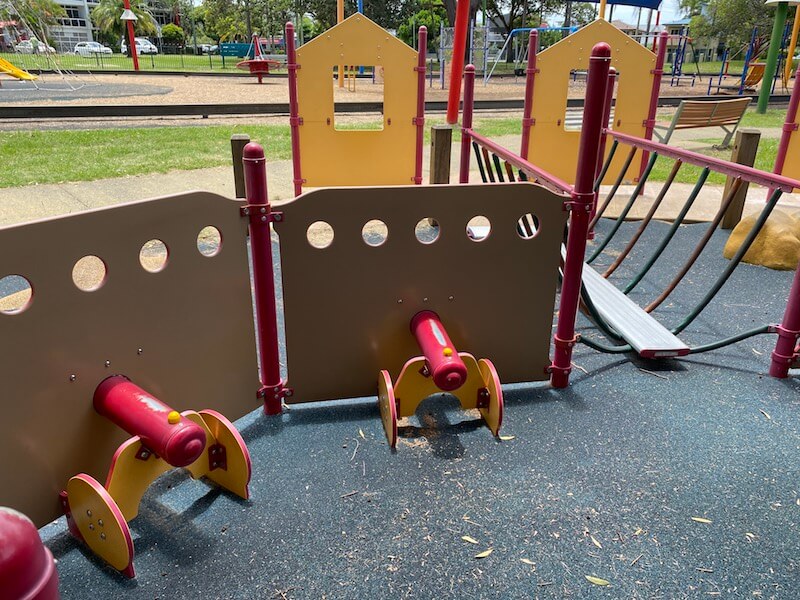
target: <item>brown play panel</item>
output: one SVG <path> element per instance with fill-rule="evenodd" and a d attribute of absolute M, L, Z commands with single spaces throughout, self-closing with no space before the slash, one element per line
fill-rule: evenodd
<path fill-rule="evenodd" d="M 503 383 L 546 380 L 559 254 L 567 214 L 563 209 L 564 198 L 530 182 L 489 186 L 447 186 L 320 189 L 274 208 L 284 215 L 274 226 L 280 238 L 289 385 L 295 393 L 286 401 L 294 403 L 375 395 L 379 371 L 386 369 L 395 379 L 406 361 L 421 353 L 408 327 L 413 316 L 424 308 L 437 312 L 458 350 L 492 360 Z M 308 227 L 321 220 L 333 227 L 333 242 L 325 248 L 312 247 L 307 237 Z M 362 236 L 362 227 L 372 220 L 381 220 L 389 232 L 383 244 L 370 247 Z M 414 232 L 420 220 L 424 229 L 430 218 L 439 224 L 439 237 L 432 243 L 420 243 Z M 518 220 L 528 213 L 539 223 L 535 236 L 525 240 L 518 231 Z M 474 230 L 483 229 L 487 218 L 492 230 L 482 242 L 469 238 L 466 227 L 474 216 L 482 216 Z"/>
<path fill-rule="evenodd" d="M 208 193 L 194 192 L 0 229 L 0 276 L 18 274 L 30 280 L 34 298 L 23 312 L 0 315 L 0 339 L 4 340 L 0 374 L 3 390 L 0 426 L 0 504 L 26 512 L 39 526 L 60 515 L 58 496 L 70 477 L 83 471 L 103 482 L 115 450 L 129 435 L 93 411 L 92 396 L 99 382 L 113 374 L 124 374 L 176 410 L 212 408 L 233 420 L 258 407 L 258 380 L 246 238 L 246 221 L 240 217 L 240 203 Z M 73 283 L 72 271 L 76 261 L 89 254 L 100 257 L 108 270 L 104 283 L 95 291 L 82 291 Z M 143 244 L 155 238 L 164 242 L 169 252 L 165 268 L 151 274 L 140 265 L 139 254 Z M 206 257 L 198 250 L 198 235 L 207 226 L 217 227 L 223 239 L 218 254 Z"/>

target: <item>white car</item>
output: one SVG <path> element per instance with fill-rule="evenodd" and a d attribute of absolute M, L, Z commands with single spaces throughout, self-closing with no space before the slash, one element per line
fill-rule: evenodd
<path fill-rule="evenodd" d="M 136 37 L 135 40 L 137 55 L 154 54 L 158 54 L 158 49 L 154 44 L 145 38 Z M 126 40 L 122 40 L 121 47 L 121 52 L 126 55 L 128 54 L 127 49 L 127 44 Z"/>
<path fill-rule="evenodd" d="M 33 44 L 34 40 L 24 40 L 15 45 L 15 52 L 29 54 L 56 53 L 55 49 L 45 43 L 35 40 L 37 44 Z"/>
<path fill-rule="evenodd" d="M 91 41 L 93 42 L 79 42 L 74 49 L 74 53 L 83 56 L 90 56 L 100 54 L 112 55 L 112 49 L 97 42 Z"/>

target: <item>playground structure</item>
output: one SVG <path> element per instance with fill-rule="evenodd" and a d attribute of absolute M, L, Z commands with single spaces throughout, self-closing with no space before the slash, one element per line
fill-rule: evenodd
<path fill-rule="evenodd" d="M 541 52 L 536 52 L 538 31 L 531 31 L 528 57 L 520 155 L 529 162 L 565 181 L 574 182 L 577 164 L 576 160 L 581 131 L 567 128 L 567 100 L 570 72 L 579 68 L 584 69 L 588 66 L 590 50 L 597 40 L 606 40 L 615 50 L 612 59 L 612 66 L 618 74 L 618 89 L 613 111 L 613 126 L 616 131 L 650 139 L 653 131 L 666 49 L 666 33 L 660 35 L 657 55 L 604 20 L 597 20 Z M 625 176 L 631 180 L 638 178 L 646 162 L 646 153 L 640 153 L 639 165 L 632 156 L 626 165 Z M 620 169 L 625 158 L 615 157 L 614 169 Z"/>
<path fill-rule="evenodd" d="M 685 26 L 677 37 L 678 44 L 673 57 L 670 75 L 670 86 L 679 86 L 683 79 L 690 79 L 693 87 L 697 78 L 702 79 L 699 66 L 693 44 L 692 39 L 689 35 L 689 28 Z M 689 46 L 691 46 L 691 53 L 695 68 L 695 72 L 690 74 L 684 74 L 683 69 L 686 60 L 686 56 Z"/>
<path fill-rule="evenodd" d="M 424 129 L 425 59 L 427 32 L 425 26 L 419 29 L 419 51 L 415 51 L 361 14 L 352 15 L 324 34 L 295 50 L 294 27 L 290 22 L 286 27 L 291 135 L 295 194 L 299 196 L 304 186 L 316 187 L 332 185 L 395 185 L 422 182 L 422 148 Z M 384 105 L 380 130 L 344 130 L 338 128 L 330 76 L 333 66 L 338 64 L 382 67 L 384 82 Z M 354 173 L 353 164 L 359 164 L 358 172 Z"/>
<path fill-rule="evenodd" d="M 132 546 L 125 530 L 144 489 L 155 474 L 184 463 L 194 475 L 236 477 L 230 488 L 245 497 L 249 466 L 242 441 L 216 412 L 186 412 L 190 405 L 205 405 L 234 419 L 250 411 L 259 398 L 267 414 L 280 414 L 283 404 L 378 396 L 389 445 L 397 441 L 397 418 L 411 414 L 424 394 L 451 391 L 465 408 L 477 408 L 494 435 L 502 424 L 503 398 L 499 383 L 548 381 L 557 389 L 568 385 L 574 344 L 583 343 L 602 351 L 661 358 L 711 350 L 762 333 L 778 334 L 770 375 L 784 378 L 798 359 L 800 328 L 800 275 L 795 277 L 782 325 L 768 325 L 696 348 L 677 339 L 730 276 L 758 232 L 758 226 L 688 320 L 670 331 L 612 287 L 609 280 L 583 265 L 591 224 L 601 218 L 638 152 L 649 157 L 628 204 L 635 201 L 660 155 L 677 161 L 659 196 L 665 195 L 682 164 L 701 166 L 698 191 L 712 170 L 735 177 L 734 190 L 719 209 L 724 215 L 737 191 L 750 182 L 776 188 L 758 221 L 762 224 L 782 194 L 800 186 L 800 181 L 713 159 L 607 128 L 613 90 L 612 47 L 601 42 L 586 56 L 589 75 L 573 184 L 482 136 L 472 129 L 475 71 L 466 68 L 460 182 L 468 184 L 471 149 L 485 178 L 498 182 L 490 191 L 483 185 L 363 187 L 315 190 L 273 207 L 268 201 L 264 150 L 252 143 L 243 151 L 247 196 L 245 203 L 195 192 L 0 229 L 0 273 L 18 273 L 30 282 L 33 296 L 16 311 L 0 315 L 0 333 L 14 351 L 0 366 L 9 402 L 0 429 L 3 451 L 17 460 L 6 462 L 1 503 L 20 507 L 42 525 L 62 509 L 54 492 L 67 484 L 68 511 L 78 532 L 102 547 L 98 517 L 119 527 L 111 559 L 132 574 Z M 576 335 L 575 324 L 581 300 L 613 342 L 609 346 Z M 102 277 L 93 285 L 66 276 L 80 256 L 102 256 Z M 597 206 L 599 184 L 612 169 L 615 154 L 626 146 L 630 149 L 602 206 Z M 281 370 L 276 278 L 282 287 L 287 378 Z M 157 269 L 135 253 L 149 246 L 149 241 L 162 241 L 167 252 Z M 563 263 L 554 355 L 549 355 L 560 258 Z M 174 428 L 188 436 L 175 457 L 165 436 Z M 211 224 L 220 232 L 220 242 L 209 251 L 201 234 Z M 107 458 L 121 442 L 105 487 L 90 482 L 107 470 Z M 588 262 L 593 262 L 619 229 L 623 213 Z M 252 262 L 256 325 L 254 332 L 248 257 Z M 280 251 L 280 279 L 271 239 L 273 228 Z M 663 254 L 683 215 L 656 251 Z M 329 64 L 322 71 L 323 84 L 332 88 Z M 227 465 L 213 467 L 221 445 Z M 131 466 L 123 492 L 116 484 Z M 137 401 L 154 409 L 153 416 L 136 407 Z M 537 112 L 526 100 L 525 119 Z M 566 246 L 561 246 L 566 222 L 570 220 Z M 197 344 L 197 331 L 212 343 Z M 120 428 L 135 436 L 126 442 Z"/>
<path fill-rule="evenodd" d="M 482 73 L 486 73 L 488 69 L 491 43 L 489 41 L 489 28 L 484 26 L 477 26 L 474 22 L 470 22 L 466 52 L 468 61 L 472 64 Z M 451 63 L 453 58 L 455 27 L 445 27 L 443 22 L 440 26 L 438 55 L 439 65 L 439 81 L 441 89 L 448 89 L 450 86 L 447 68 Z"/>
<path fill-rule="evenodd" d="M 490 70 L 484 67 L 483 71 L 484 77 L 484 84 L 488 84 L 499 63 L 502 62 L 504 55 L 515 50 L 513 59 L 514 63 L 514 71 L 515 75 L 524 75 L 524 71 L 520 66 L 526 62 L 531 48 L 530 42 L 533 38 L 530 37 L 531 32 L 536 31 L 537 35 L 536 40 L 538 45 L 533 49 L 537 52 L 539 51 L 538 44 L 539 37 L 542 33 L 549 32 L 559 32 L 566 36 L 573 34 L 578 30 L 578 26 L 572 26 L 568 27 L 548 27 L 526 28 L 516 28 L 511 31 L 505 41 L 501 49 L 497 54 Z M 528 44 L 526 45 L 519 43 L 519 39 L 526 33 L 528 34 Z"/>
<path fill-rule="evenodd" d="M 529 180 L 572 197 L 568 240 L 563 252 L 562 283 L 558 327 L 554 340 L 556 351 L 551 382 L 556 388 L 568 373 L 572 346 L 579 342 L 601 352 L 616 353 L 636 352 L 642 358 L 678 357 L 717 349 L 757 335 L 776 334 L 778 338 L 769 373 L 775 377 L 787 377 L 790 366 L 798 363 L 799 309 L 800 275 L 796 275 L 783 323 L 763 325 L 701 345 L 691 346 L 677 337 L 695 320 L 730 278 L 755 239 L 783 193 L 789 193 L 800 185 L 799 181 L 658 143 L 600 126 L 608 122 L 614 74 L 606 67 L 592 80 L 591 65 L 581 140 L 582 150 L 588 125 L 597 127 L 598 135 L 612 142 L 607 155 L 582 177 L 580 163 L 574 186 L 472 130 L 472 112 L 474 73 L 469 67 L 465 75 L 465 100 L 460 167 L 460 183 L 468 183 L 470 160 L 473 153 L 484 182 Z M 740 190 L 745 190 L 749 184 L 763 185 L 771 190 L 770 196 L 751 230 L 725 269 L 693 308 L 679 318 L 677 324 L 667 327 L 653 317 L 652 313 L 670 297 L 700 257 L 712 235 L 730 209 Z M 642 308 L 628 297 L 644 279 L 667 248 L 712 171 L 728 175 L 732 179 L 719 210 L 693 252 L 664 289 Z M 654 250 L 644 249 L 648 257 L 641 268 L 619 290 L 610 278 L 633 251 L 684 164 L 700 167 L 700 174 L 677 217 Z M 659 156 L 674 160 L 671 172 L 635 233 L 621 252 L 612 256 L 610 265 L 599 273 L 589 265 L 601 257 L 631 211 Z M 615 196 L 637 151 L 649 155 L 646 166 L 606 237 L 598 242 L 583 266 L 587 239 Z M 610 343 L 605 343 L 575 334 L 573 312 L 580 304 Z M 628 150 L 626 159 L 603 202 L 598 202 L 600 184 L 610 171 L 615 154 L 626 146 Z M 605 48 L 595 47 L 593 61 L 611 55 L 607 44 Z M 588 115 L 588 106 L 594 107 L 592 115 Z"/>
<path fill-rule="evenodd" d="M 0 58 L 0 73 L 6 74 L 19 80 L 26 80 L 28 81 L 37 79 L 37 76 L 17 67 L 7 60 Z"/>
<path fill-rule="evenodd" d="M 713 76 L 709 78 L 707 94 L 711 95 L 713 89 L 718 93 L 734 92 L 738 95 L 742 95 L 746 92 L 753 92 L 761 82 L 764 77 L 766 63 L 757 61 L 764 48 L 763 40 L 758 36 L 758 27 L 752 30 L 750 42 L 744 50 L 744 65 L 741 75 L 737 77 L 738 81 L 736 84 L 728 83 L 730 62 L 739 54 L 730 55 L 730 48 L 725 48 L 723 55 L 720 70 L 715 84 Z"/>
<path fill-rule="evenodd" d="M 251 43 L 251 47 L 253 50 L 253 57 L 239 62 L 236 65 L 237 68 L 248 71 L 257 77 L 259 84 L 262 84 L 264 75 L 268 75 L 271 69 L 277 68 L 280 64 L 278 61 L 269 59 L 263 55 L 260 38 L 254 32 Z M 248 50 L 248 55 L 251 53 Z"/>

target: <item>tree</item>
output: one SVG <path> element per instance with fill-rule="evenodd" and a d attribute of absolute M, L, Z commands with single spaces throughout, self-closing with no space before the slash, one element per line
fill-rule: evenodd
<path fill-rule="evenodd" d="M 516 27 L 536 27 L 542 23 L 545 15 L 553 13 L 562 8 L 564 3 L 558 0 L 488 0 L 487 5 L 488 17 L 503 31 L 507 34 Z"/>
<path fill-rule="evenodd" d="M 20 19 L 25 26 L 31 29 L 30 33 L 38 38 L 47 38 L 50 27 L 58 25 L 60 18 L 66 17 L 66 13 L 63 7 L 58 4 L 53 0 L 18 0 L 12 4 L 8 3 L 0 4 L 0 20 L 9 21 Z"/>
<path fill-rule="evenodd" d="M 691 17 L 690 28 L 692 35 L 699 37 L 719 38 L 722 43 L 735 50 L 743 49 L 749 44 L 754 26 L 758 28 L 757 48 L 764 49 L 768 43 L 774 19 L 774 9 L 766 6 L 762 0 L 681 0 L 681 8 Z"/>
<path fill-rule="evenodd" d="M 427 50 L 430 52 L 435 52 L 439 44 L 439 34 L 441 24 L 446 21 L 447 17 L 445 9 L 442 6 L 433 10 L 422 10 L 415 14 L 398 28 L 398 38 L 413 47 L 416 45 L 415 37 L 419 27 L 423 25 L 427 27 L 428 33 Z"/>
<path fill-rule="evenodd" d="M 125 37 L 126 25 L 120 18 L 124 9 L 124 0 L 101 0 L 91 12 L 92 22 L 98 29 L 117 43 Z M 148 36 L 156 35 L 158 30 L 155 20 L 146 8 L 146 4 L 142 3 L 131 3 L 131 10 L 138 19 L 134 23 L 135 35 Z"/>
<path fill-rule="evenodd" d="M 162 27 L 161 32 L 161 36 L 164 43 L 172 45 L 182 45 L 185 40 L 185 34 L 182 28 L 174 24 L 167 24 Z"/>

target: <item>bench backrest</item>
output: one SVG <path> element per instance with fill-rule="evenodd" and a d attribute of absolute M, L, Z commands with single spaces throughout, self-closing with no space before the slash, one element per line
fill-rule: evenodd
<path fill-rule="evenodd" d="M 714 126 L 737 125 L 750 103 L 750 98 L 740 98 L 715 102 L 699 101 L 682 101 L 676 116 L 677 120 L 674 125 L 674 129 L 685 129 Z"/>

